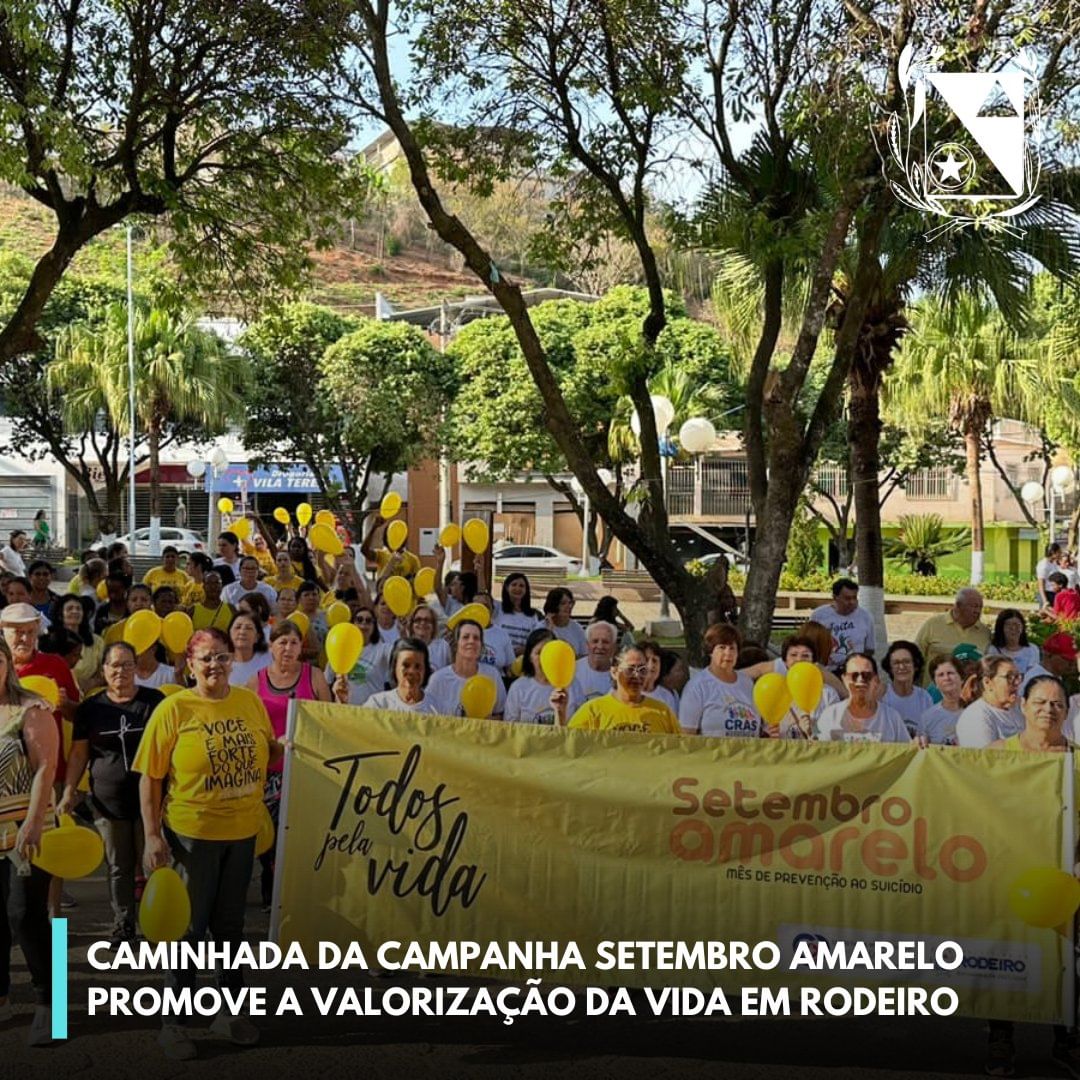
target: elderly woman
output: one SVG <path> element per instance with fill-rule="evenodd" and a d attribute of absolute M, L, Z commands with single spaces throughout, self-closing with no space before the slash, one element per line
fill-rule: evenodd
<path fill-rule="evenodd" d="M 709 665 L 690 680 L 683 693 L 679 709 L 679 720 L 684 733 L 723 737 L 757 738 L 766 733 L 754 702 L 754 683 L 747 674 L 735 669 L 741 645 L 741 638 L 737 628 L 718 622 L 707 629 L 704 636 L 705 653 L 709 658 Z"/>
<path fill-rule="evenodd" d="M 617 730 L 669 734 L 679 734 L 679 721 L 666 705 L 645 696 L 644 688 L 648 673 L 647 656 L 637 645 L 624 647 L 614 659 L 611 670 L 614 686 L 611 693 L 587 701 L 578 708 L 569 721 L 569 727 L 597 731 Z M 568 705 L 567 691 L 559 691 L 551 696 L 559 725 L 565 724 Z"/>
<path fill-rule="evenodd" d="M 902 718 L 893 708 L 879 699 L 879 678 L 877 664 L 867 653 L 855 652 L 847 656 L 843 664 L 842 678 L 849 695 L 847 700 L 837 702 L 824 709 L 816 725 L 817 737 L 823 740 L 850 742 L 875 742 L 908 743 L 913 740 Z M 916 741 L 923 745 L 926 741 L 916 735 Z"/>
<path fill-rule="evenodd" d="M 402 637 L 395 641 L 390 654 L 390 688 L 372 695 L 366 703 L 369 708 L 418 713 L 432 713 L 436 711 L 425 691 L 431 674 L 427 645 L 417 638 Z"/>
<path fill-rule="evenodd" d="M 408 636 L 423 642 L 427 648 L 429 663 L 433 671 L 449 665 L 450 661 L 449 643 L 443 637 L 437 637 L 438 619 L 433 608 L 425 603 L 420 603 L 413 611 L 409 618 L 407 626 Z"/>
<path fill-rule="evenodd" d="M 0 637 L 0 856 L 0 958 L 0 1023 L 14 1017 L 8 997 L 10 988 L 10 951 L 16 940 L 23 952 L 37 1002 L 29 1033 L 30 1045 L 41 1045 L 51 1041 L 51 943 L 49 921 L 50 875 L 30 862 L 39 849 L 50 806 L 60 740 L 54 717 L 43 701 L 20 686 L 11 649 Z"/>
<path fill-rule="evenodd" d="M 1017 700 L 1023 677 L 1012 660 L 1002 656 L 990 656 L 981 660 L 974 681 L 972 703 L 961 713 L 956 726 L 957 744 L 962 747 L 984 748 L 997 741 L 1019 732 L 1023 726 L 1023 719 L 1017 707 Z"/>
<path fill-rule="evenodd" d="M 917 735 L 920 718 L 935 703 L 929 693 L 919 685 L 924 668 L 924 658 L 917 645 L 907 640 L 896 640 L 890 645 L 882 660 L 882 666 L 889 678 L 889 686 L 885 688 L 882 700 L 900 714 L 910 735 Z"/>
<path fill-rule="evenodd" d="M 136 882 L 143 855 L 143 836 L 139 800 L 139 777 L 131 769 L 143 733 L 156 706 L 165 698 L 158 689 L 136 685 L 136 655 L 131 645 L 120 641 L 105 647 L 102 667 L 106 688 L 80 704 L 75 717 L 73 739 L 67 765 L 64 791 L 58 810 L 62 813 L 70 812 L 77 799 L 78 786 L 89 762 L 90 800 L 96 826 L 104 841 L 113 914 L 112 945 L 135 940 Z"/>
<path fill-rule="evenodd" d="M 466 681 L 479 674 L 490 679 L 496 688 L 496 702 L 492 712 L 492 718 L 501 718 L 505 709 L 506 691 L 496 669 L 480 662 L 484 644 L 484 632 L 479 623 L 467 619 L 461 621 L 455 628 L 452 641 L 452 663 L 433 674 L 428 684 L 427 693 L 436 713 L 446 716 L 462 716 L 461 693 Z"/>
<path fill-rule="evenodd" d="M 992 742 L 990 747 L 1015 752 L 1065 752 L 1072 748 L 1062 730 L 1067 711 L 1066 691 L 1060 680 L 1051 675 L 1040 675 L 1032 678 L 1024 687 L 1021 708 L 1023 727 L 1020 731 Z M 986 1073 L 992 1076 L 1012 1076 L 1014 1072 L 1014 1022 L 990 1020 L 989 1025 L 989 1040 Z M 1080 1057 L 1066 1026 L 1054 1025 L 1051 1059 L 1069 1075 L 1076 1075 Z"/>
<path fill-rule="evenodd" d="M 194 676 L 195 688 L 172 695 L 156 709 L 142 737 L 133 768 L 141 774 L 140 796 L 145 842 L 144 866 L 148 874 L 175 858 L 183 871 L 191 904 L 191 920 L 187 941 L 200 941 L 211 928 L 216 942 L 238 945 L 243 939 L 247 887 L 252 875 L 255 841 L 264 812 L 262 802 L 268 768 L 282 759 L 283 747 L 275 736 L 267 711 L 257 695 L 245 687 L 230 685 L 232 654 L 229 640 L 221 631 L 210 629 L 193 633 L 186 650 L 187 666 Z M 246 1018 L 221 1012 L 210 1029 L 240 1045 L 251 1045 L 258 1041 L 258 1030 Z M 189 1061 L 197 1053 L 181 1022 L 165 1024 L 158 1040 L 167 1058 Z M 172 987 L 193 987 L 196 971 L 182 968 L 168 975 Z M 241 971 L 221 970 L 220 983 L 235 990 L 243 984 Z"/>
<path fill-rule="evenodd" d="M 948 656 L 938 656 L 931 660 L 929 670 L 931 681 L 941 696 L 941 700 L 927 709 L 920 718 L 918 731 L 932 745 L 956 745 L 956 725 L 964 707 L 961 700 L 962 682 L 958 661 Z"/>

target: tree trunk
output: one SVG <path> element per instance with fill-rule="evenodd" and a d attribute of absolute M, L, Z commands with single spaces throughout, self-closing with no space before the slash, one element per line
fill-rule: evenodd
<path fill-rule="evenodd" d="M 978 425 L 969 423 L 965 426 L 964 433 L 966 456 L 966 470 L 971 499 L 971 568 L 970 579 L 972 586 L 982 583 L 984 568 L 984 548 L 983 507 L 980 471 L 980 429 Z"/>
<path fill-rule="evenodd" d="M 1076 551 L 1080 534 L 1080 502 L 1076 507 L 1070 517 L 1067 535 L 1067 547 L 1069 551 Z"/>
<path fill-rule="evenodd" d="M 855 368 L 849 380 L 849 414 L 850 470 L 858 527 L 856 539 L 856 557 L 860 590 L 860 604 L 874 620 L 876 650 L 880 653 L 886 647 L 887 639 L 884 617 L 884 574 L 878 480 L 880 471 L 879 446 L 881 427 L 878 393 L 880 382 L 875 373 L 868 373 Z"/>

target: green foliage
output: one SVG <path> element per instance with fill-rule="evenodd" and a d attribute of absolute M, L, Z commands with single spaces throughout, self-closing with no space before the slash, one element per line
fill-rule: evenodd
<path fill-rule="evenodd" d="M 954 597 L 959 588 L 968 584 L 967 579 L 955 576 L 924 576 L 895 573 L 885 573 L 884 588 L 887 595 L 904 596 Z M 1038 600 L 1035 582 L 1029 579 L 1011 579 L 1006 581 L 984 582 L 978 588 L 987 600 L 998 602 L 1034 603 Z M 780 577 L 779 590 L 789 592 L 818 593 L 829 594 L 836 575 L 821 573 L 798 576 L 785 570 Z M 745 584 L 745 576 L 733 570 L 729 578 L 733 589 L 740 594 Z"/>
<path fill-rule="evenodd" d="M 818 535 L 818 520 L 809 512 L 805 498 L 801 502 L 794 517 L 788 539 L 786 554 L 786 570 L 797 577 L 803 577 L 812 573 L 822 565 L 822 550 Z"/>
<path fill-rule="evenodd" d="M 882 538 L 884 555 L 907 565 L 913 574 L 928 576 L 936 574 L 938 560 L 962 550 L 971 544 L 971 529 L 945 529 L 941 515 L 931 513 L 922 515 L 912 514 L 902 515 L 899 522 L 900 530 L 898 536 Z"/>

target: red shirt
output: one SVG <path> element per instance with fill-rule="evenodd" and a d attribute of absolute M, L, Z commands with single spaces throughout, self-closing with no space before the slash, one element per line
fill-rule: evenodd
<path fill-rule="evenodd" d="M 1054 596 L 1053 605 L 1053 611 L 1056 616 L 1071 619 L 1080 616 L 1080 593 L 1074 588 L 1063 588 Z"/>
<path fill-rule="evenodd" d="M 70 701 L 78 702 L 80 698 L 78 687 L 66 662 L 59 656 L 37 652 L 29 663 L 16 666 L 16 673 L 21 678 L 34 675 L 44 676 L 53 679 L 66 694 Z M 63 727 L 63 716 L 59 709 L 53 711 L 60 740 L 56 776 L 56 782 L 64 782 L 66 762 L 64 750 Z"/>

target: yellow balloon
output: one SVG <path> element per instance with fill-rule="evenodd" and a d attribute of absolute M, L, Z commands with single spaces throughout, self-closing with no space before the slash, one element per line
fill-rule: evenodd
<path fill-rule="evenodd" d="M 234 503 L 229 497 L 223 497 L 218 500 L 217 508 L 221 514 L 231 514 L 234 509 Z"/>
<path fill-rule="evenodd" d="M 343 544 L 333 529 L 325 524 L 320 523 L 312 526 L 308 537 L 311 544 L 316 550 L 322 551 L 333 556 L 340 556 L 344 550 Z"/>
<path fill-rule="evenodd" d="M 791 696 L 784 676 L 774 672 L 765 675 L 758 679 L 754 686 L 753 695 L 755 707 L 765 722 L 771 726 L 777 726 L 791 705 Z"/>
<path fill-rule="evenodd" d="M 447 621 L 448 628 L 453 629 L 462 621 L 476 621 L 483 629 L 487 629 L 491 621 L 491 614 L 485 606 L 479 603 L 471 603 L 458 610 Z"/>
<path fill-rule="evenodd" d="M 151 874 L 145 885 L 139 908 L 139 925 L 147 940 L 153 943 L 179 940 L 187 933 L 191 918 L 190 900 L 186 886 L 176 871 L 168 867 L 160 867 Z"/>
<path fill-rule="evenodd" d="M 333 627 L 344 622 L 348 622 L 351 618 L 351 612 L 347 605 L 341 601 L 333 601 L 326 610 L 326 620 L 329 627 Z"/>
<path fill-rule="evenodd" d="M 288 525 L 290 521 L 290 515 L 288 510 L 279 506 L 273 510 L 273 516 L 275 520 L 284 525 Z"/>
<path fill-rule="evenodd" d="M 461 529 L 456 523 L 449 523 L 441 531 L 439 537 L 439 544 L 444 547 L 454 547 L 460 542 L 461 536 Z"/>
<path fill-rule="evenodd" d="M 523 661 L 524 657 L 523 654 L 517 656 L 509 668 L 510 675 L 515 678 L 520 677 L 523 673 Z"/>
<path fill-rule="evenodd" d="M 1029 870 L 1018 876 L 1010 885 L 1008 898 L 1010 907 L 1015 915 L 1028 925 L 1041 928 L 1056 928 L 1071 919 L 1080 905 L 1080 882 L 1072 875 L 1055 867 L 1042 867 Z"/>
<path fill-rule="evenodd" d="M 103 635 L 103 639 L 106 645 L 110 645 L 115 643 L 124 641 L 125 628 L 127 620 L 125 619 L 113 624 L 106 629 Z"/>
<path fill-rule="evenodd" d="M 465 522 L 462 532 L 466 544 L 475 554 L 480 554 L 487 549 L 490 539 L 489 530 L 486 522 L 478 518 L 474 518 Z"/>
<path fill-rule="evenodd" d="M 310 628 L 310 621 L 307 615 L 301 611 L 297 610 L 288 615 L 288 620 L 294 623 L 300 629 L 303 636 L 306 636 Z"/>
<path fill-rule="evenodd" d="M 312 518 L 313 514 L 313 510 L 309 503 L 304 502 L 298 505 L 296 512 L 296 518 L 301 527 L 308 525 Z"/>
<path fill-rule="evenodd" d="M 383 583 L 382 590 L 382 595 L 392 612 L 399 617 L 407 615 L 412 610 L 413 596 L 412 588 L 407 580 L 399 576 L 392 576 Z"/>
<path fill-rule="evenodd" d="M 241 518 L 230 524 L 230 530 L 241 540 L 247 539 L 251 534 L 252 528 L 250 519 L 246 518 Z"/>
<path fill-rule="evenodd" d="M 414 578 L 413 587 L 417 596 L 423 598 L 435 591 L 436 582 L 434 569 L 430 567 L 425 567 L 418 571 Z"/>
<path fill-rule="evenodd" d="M 149 609 L 143 609 L 134 613 L 125 620 L 125 626 L 122 639 L 133 647 L 138 656 L 156 643 L 161 635 L 162 620 L 155 612 Z"/>
<path fill-rule="evenodd" d="M 336 521 L 333 512 L 328 509 L 322 509 L 317 512 L 315 519 L 316 523 L 328 526 L 333 530 L 336 526 Z"/>
<path fill-rule="evenodd" d="M 402 547 L 406 542 L 408 538 L 408 525 L 403 521 L 399 520 L 395 520 L 388 525 L 386 531 L 386 541 L 387 545 L 391 550 L 396 551 Z"/>
<path fill-rule="evenodd" d="M 79 827 L 70 816 L 62 814 L 59 827 L 43 832 L 39 851 L 32 860 L 33 864 L 58 878 L 71 879 L 84 877 L 94 872 L 102 862 L 104 855 L 103 843 L 99 834 L 92 829 Z"/>
<path fill-rule="evenodd" d="M 107 599 L 108 595 L 106 582 L 103 580 L 96 586 L 96 594 L 99 599 L 103 601 Z"/>
<path fill-rule="evenodd" d="M 460 701 L 466 717 L 484 719 L 489 718 L 497 700 L 497 692 L 494 682 L 483 675 L 478 674 L 467 680 L 461 690 Z"/>
<path fill-rule="evenodd" d="M 553 687 L 560 689 L 566 689 L 573 680 L 576 670 L 576 655 L 572 647 L 566 642 L 557 639 L 547 642 L 542 648 L 540 654 L 540 664 L 544 674 Z"/>
<path fill-rule="evenodd" d="M 178 655 L 184 653 L 190 639 L 194 632 L 193 624 L 190 616 L 183 611 L 172 611 L 161 623 L 161 639 L 166 648 L 171 652 Z"/>
<path fill-rule="evenodd" d="M 262 803 L 260 807 L 260 818 L 259 827 L 255 842 L 255 857 L 259 856 L 270 850 L 274 843 L 275 837 L 275 830 L 273 821 L 266 804 Z"/>
<path fill-rule="evenodd" d="M 46 676 L 30 675 L 18 680 L 23 689 L 40 697 L 55 709 L 58 705 L 60 700 L 59 687 L 54 679 Z"/>
<path fill-rule="evenodd" d="M 401 496 L 395 492 L 389 492 L 383 498 L 380 505 L 380 516 L 384 519 L 388 520 L 398 514 L 401 508 L 402 502 Z"/>
<path fill-rule="evenodd" d="M 821 670 L 813 663 L 802 661 L 793 665 L 787 672 L 786 683 L 792 699 L 803 712 L 812 713 L 817 707 L 821 698 L 824 682 Z"/>
<path fill-rule="evenodd" d="M 343 622 L 331 628 L 326 638 L 325 647 L 326 654 L 331 667 L 336 674 L 349 674 L 359 659 L 364 647 L 363 636 L 358 626 L 350 622 Z"/>
<path fill-rule="evenodd" d="M 172 683 L 166 683 L 168 684 L 163 684 L 157 688 L 162 694 L 168 697 L 183 691 L 186 687 Z"/>

